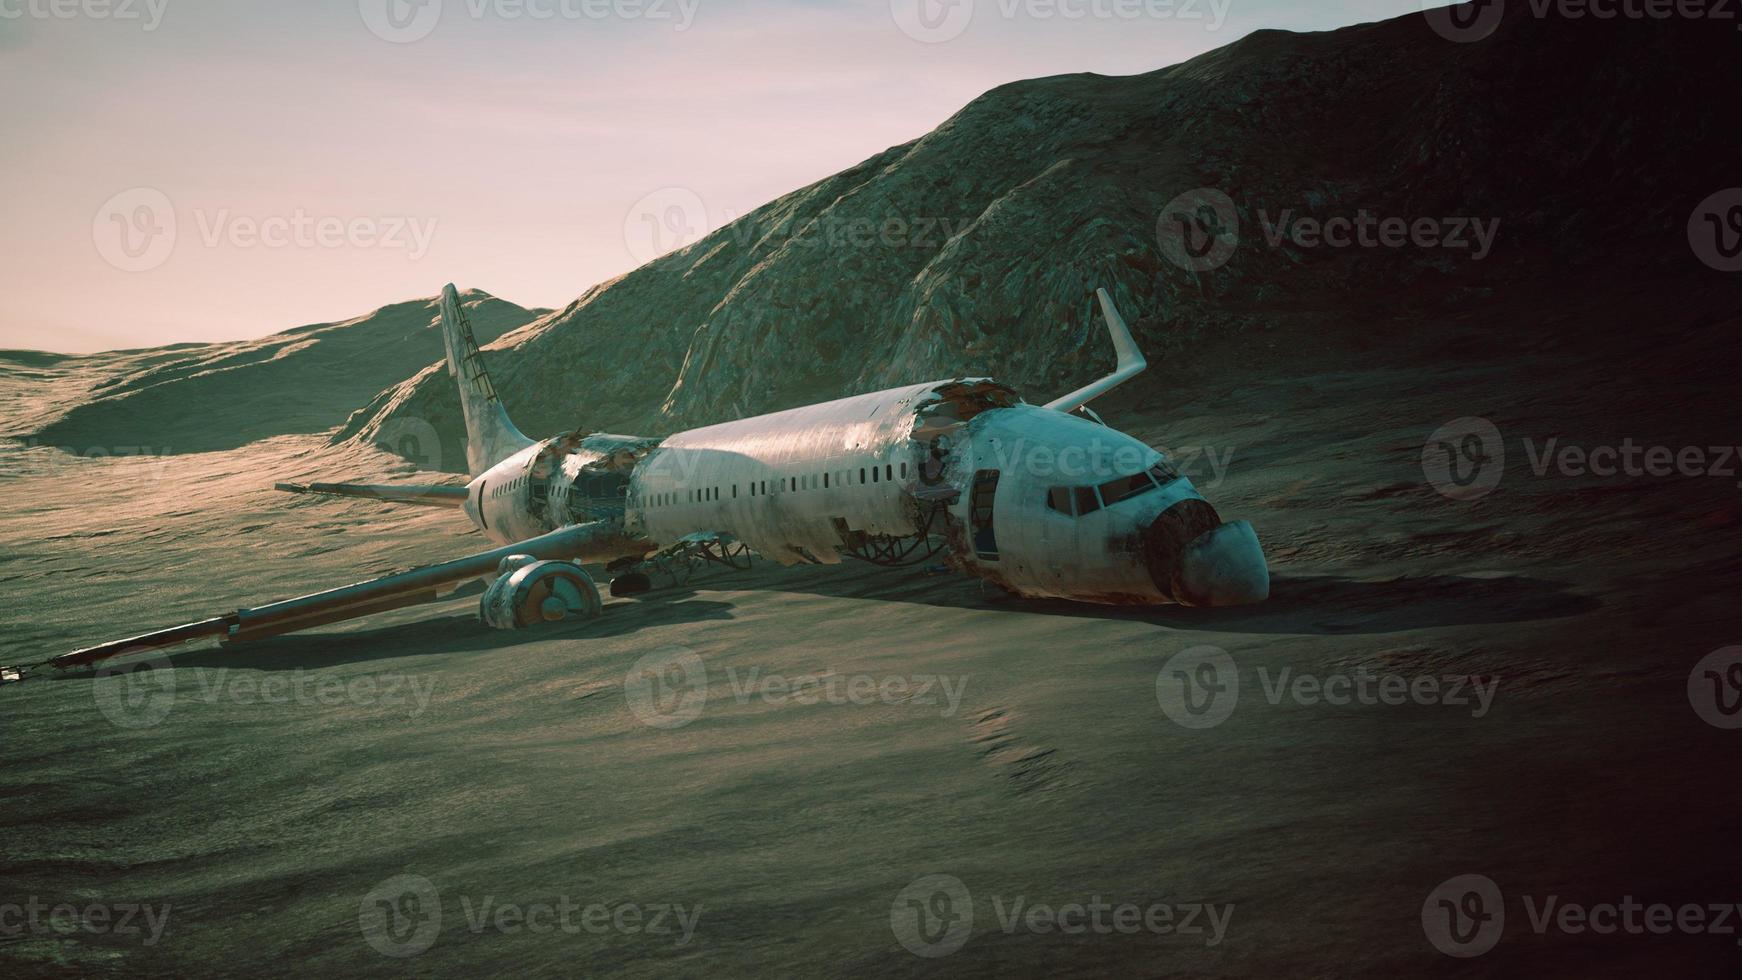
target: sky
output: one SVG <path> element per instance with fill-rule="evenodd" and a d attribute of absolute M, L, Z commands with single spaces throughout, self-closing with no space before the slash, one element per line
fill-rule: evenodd
<path fill-rule="evenodd" d="M 775 198 L 929 131 L 984 91 L 1012 80 L 1065 73 L 1135 74 L 1169 66 L 1263 28 L 1322 30 L 1420 11 L 1424 0 L 250 0 L 0 0 L 0 347 L 79 352 L 258 337 L 300 325 L 349 319 L 393 302 L 434 295 L 449 280 L 529 306 L 561 307 L 586 291 Z"/>

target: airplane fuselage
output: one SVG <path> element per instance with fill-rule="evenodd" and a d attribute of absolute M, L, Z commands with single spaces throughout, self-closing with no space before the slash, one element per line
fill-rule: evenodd
<path fill-rule="evenodd" d="M 1222 524 L 1211 504 L 1155 450 L 1135 438 L 1079 416 L 1024 403 L 1011 388 L 987 379 L 955 379 L 900 387 L 681 432 L 662 440 L 601 434 L 564 436 L 530 445 L 487 470 L 470 485 L 465 513 L 494 541 L 505 545 L 576 523 L 605 522 L 622 531 L 603 540 L 589 562 L 644 556 L 698 533 L 727 535 L 777 563 L 834 563 L 869 544 L 940 538 L 949 545 L 947 562 L 1025 596 L 1113 603 L 1219 603 L 1246 587 L 1226 583 L 1228 568 L 1207 579 L 1182 567 L 1205 536 L 1226 527 L 1217 564 L 1248 575 L 1264 561 L 1250 530 Z"/>

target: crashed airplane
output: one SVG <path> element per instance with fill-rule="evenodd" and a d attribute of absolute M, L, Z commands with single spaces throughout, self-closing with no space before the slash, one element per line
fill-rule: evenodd
<path fill-rule="evenodd" d="M 468 557 L 90 647 L 27 666 L 63 669 L 206 638 L 243 642 L 435 600 L 475 579 L 489 581 L 479 612 L 484 624 L 509 629 L 600 614 L 601 598 L 584 564 L 605 564 L 613 596 L 645 592 L 672 563 L 742 563 L 751 552 L 783 564 L 838 564 L 844 556 L 886 565 L 915 564 L 941 553 L 946 564 L 1021 596 L 1113 604 L 1235 605 L 1265 600 L 1270 589 L 1266 560 L 1249 522 L 1223 522 L 1212 505 L 1155 449 L 1102 423 L 1086 405 L 1148 366 L 1105 289 L 1097 294 L 1118 357 L 1114 373 L 1041 406 L 1025 403 L 1011 387 L 986 378 L 962 378 L 916 384 L 681 432 L 663 439 L 574 432 L 535 442 L 513 426 L 494 388 L 454 285 L 442 294 L 441 315 L 449 371 L 459 385 L 471 479 L 465 487 L 340 484 L 280 485 L 278 489 L 457 508 L 498 547 Z M 21 679 L 25 668 L 7 668 L 3 679 Z"/>

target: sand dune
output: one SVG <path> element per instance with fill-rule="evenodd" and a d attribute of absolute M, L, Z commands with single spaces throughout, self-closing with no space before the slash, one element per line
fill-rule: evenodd
<path fill-rule="evenodd" d="M 23 936 L 0 944 L 10 975 L 257 972 L 293 959 L 318 972 L 862 975 L 1353 974 L 1709 975 L 1734 961 L 1720 936 L 1622 938 L 1530 933 L 1520 909 L 1495 953 L 1463 963 L 1430 948 L 1419 923 L 1424 895 L 1450 876 L 1479 871 L 1516 896 L 1556 894 L 1583 902 L 1718 900 L 1730 895 L 1728 773 L 1738 759 L 1735 741 L 1690 711 L 1684 687 L 1694 661 L 1738 637 L 1735 481 L 1538 477 L 1516 456 L 1490 497 L 1459 504 L 1426 486 L 1419 455 L 1428 431 L 1461 413 L 1490 413 L 1510 439 L 1634 437 L 1699 445 L 1731 438 L 1718 351 L 1736 322 L 1724 291 L 1691 289 L 1663 325 L 1676 342 L 1563 343 L 1550 363 L 1519 348 L 1448 362 L 1437 348 L 1476 328 L 1458 317 L 1432 324 L 1436 344 L 1300 348 L 1286 378 L 1253 369 L 1242 342 L 1210 345 L 1176 367 L 1204 380 L 1152 408 L 1141 394 L 1109 399 L 1108 417 L 1158 445 L 1233 449 L 1221 477 L 1197 475 L 1224 512 L 1252 518 L 1273 559 L 1274 598 L 1247 609 L 1129 611 L 1005 601 L 963 578 L 857 568 L 715 572 L 637 600 L 612 600 L 596 622 L 507 635 L 477 625 L 471 596 L 230 651 L 192 647 L 173 656 L 167 713 L 140 728 L 115 724 L 114 678 L 37 681 L 0 691 L 6 760 L 0 876 L 18 893 L 170 906 L 159 943 L 113 935 Z M 413 480 L 396 457 L 289 435 L 229 451 L 127 460 L 70 460 L 47 448 L 7 451 L 0 522 L 1 633 L 14 660 L 459 554 L 481 546 L 450 514 L 272 494 L 271 482 L 338 474 Z M 997 915 L 1011 904 L 1090 902 L 1233 904 L 1225 938 L 1006 932 Z M 1491 706 L 1269 703 L 1264 677 L 1310 675 L 1475 676 L 1497 684 Z M 480 904 L 529 906 L 566 900 L 611 908 L 700 907 L 693 935 L 472 929 Z M 1183 729 L 1157 703 L 1157 675 L 1174 654 L 1207 643 L 1229 651 L 1241 667 L 1239 707 L 1214 730 Z M 891 902 L 918 877 L 952 874 L 971 891 L 977 915 L 967 945 L 941 961 L 913 957 L 892 932 Z M 359 928 L 371 889 L 409 873 L 438 891 L 441 925 L 428 950 L 406 961 L 382 955 Z M 644 657 L 676 648 L 706 664 L 706 699 L 693 722 L 671 729 L 642 723 L 632 677 Z M 756 686 L 762 677 L 906 683 L 902 696 L 810 704 Z M 1649 308 L 1570 287 L 1559 313 L 1572 323 L 1644 315 Z M 947 680 L 957 699 L 916 693 L 924 678 Z M 1640 367 L 1626 388 L 1608 384 L 1620 360 Z"/>

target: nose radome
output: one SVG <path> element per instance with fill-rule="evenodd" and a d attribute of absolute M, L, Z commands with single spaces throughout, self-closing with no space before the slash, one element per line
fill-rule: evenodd
<path fill-rule="evenodd" d="M 1173 585 L 1175 597 L 1183 604 L 1194 606 L 1225 606 L 1255 603 L 1265 600 L 1269 594 L 1269 577 L 1267 563 L 1255 532 L 1249 522 L 1242 520 L 1222 524 L 1199 535 L 1187 544 L 1180 556 L 1179 565 Z"/>

